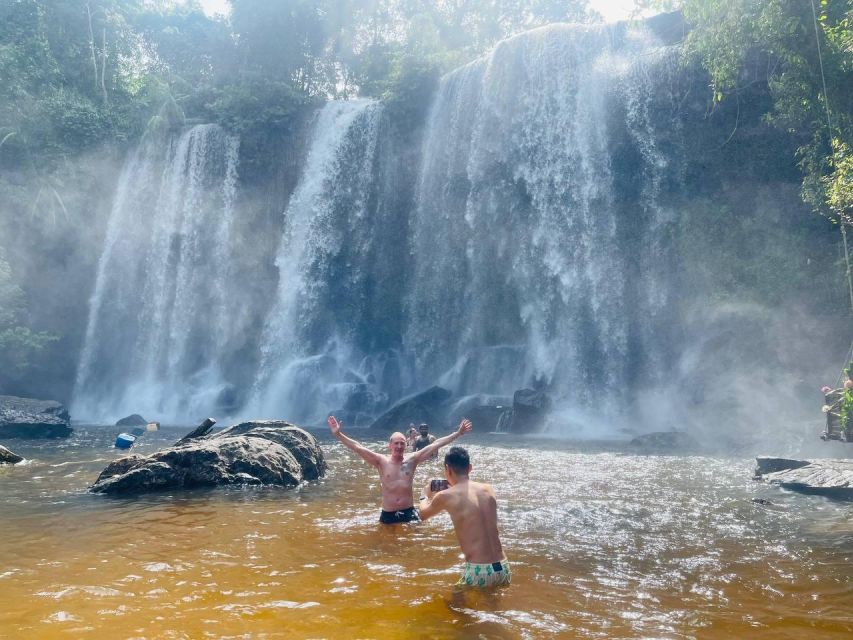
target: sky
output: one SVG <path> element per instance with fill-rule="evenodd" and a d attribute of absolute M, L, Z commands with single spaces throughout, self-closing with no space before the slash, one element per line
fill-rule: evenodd
<path fill-rule="evenodd" d="M 590 7 L 598 11 L 604 18 L 606 22 L 612 22 L 629 18 L 634 6 L 634 0 L 589 0 Z M 228 4 L 227 0 L 199 0 L 206 14 L 210 16 L 219 13 L 227 13 L 228 9 Z"/>

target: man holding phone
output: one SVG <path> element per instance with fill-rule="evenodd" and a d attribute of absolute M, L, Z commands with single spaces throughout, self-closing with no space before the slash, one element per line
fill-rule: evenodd
<path fill-rule="evenodd" d="M 345 446 L 379 470 L 382 496 L 382 510 L 379 521 L 384 524 L 393 524 L 420 520 L 418 510 L 414 507 L 413 492 L 414 473 L 418 464 L 426 460 L 441 447 L 472 430 L 472 423 L 464 418 L 456 431 L 405 457 L 406 445 L 405 436 L 399 432 L 393 433 L 389 440 L 390 456 L 374 452 L 342 433 L 342 424 L 333 416 L 329 416 L 328 423 L 332 435 Z"/>
<path fill-rule="evenodd" d="M 446 454 L 444 464 L 448 488 L 442 489 L 441 481 L 434 479 L 425 485 L 420 501 L 420 516 L 425 520 L 443 511 L 449 514 L 466 561 L 457 586 L 489 587 L 511 584 L 511 570 L 502 549 L 497 526 L 497 510 L 495 493 L 490 485 L 469 480 L 469 475 L 472 468 L 467 450 L 454 445 Z"/>

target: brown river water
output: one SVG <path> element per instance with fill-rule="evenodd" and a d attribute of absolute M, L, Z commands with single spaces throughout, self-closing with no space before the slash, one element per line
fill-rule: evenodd
<path fill-rule="evenodd" d="M 447 515 L 418 525 L 379 526 L 379 481 L 370 467 L 319 432 L 331 468 L 326 478 L 292 490 L 257 488 L 199 490 L 120 499 L 85 492 L 107 462 L 122 454 L 112 448 L 117 428 L 78 427 L 74 437 L 60 442 L 9 441 L 4 444 L 32 461 L 0 471 L 0 637 L 5 638 L 701 638 L 852 638 L 853 626 L 853 504 L 789 493 L 751 481 L 753 458 L 640 456 L 623 453 L 618 446 L 473 434 L 465 438 L 474 465 L 473 478 L 493 483 L 498 496 L 501 536 L 514 573 L 512 586 L 495 592 L 455 592 L 461 557 Z M 134 450 L 144 454 L 172 442 L 187 429 L 146 434 Z M 441 471 L 436 460 L 418 468 L 416 488 Z M 385 443 L 361 430 L 350 434 L 382 449 Z"/>

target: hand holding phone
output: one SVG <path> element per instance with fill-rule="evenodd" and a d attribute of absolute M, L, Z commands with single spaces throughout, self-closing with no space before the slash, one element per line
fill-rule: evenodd
<path fill-rule="evenodd" d="M 430 482 L 430 490 L 434 493 L 444 490 L 449 489 L 449 484 L 447 479 L 432 479 Z"/>

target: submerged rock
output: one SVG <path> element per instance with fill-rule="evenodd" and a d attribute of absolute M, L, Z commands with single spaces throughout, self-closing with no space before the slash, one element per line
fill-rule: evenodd
<path fill-rule="evenodd" d="M 0 438 L 56 438 L 69 436 L 73 430 L 70 425 L 70 416 L 64 406 L 59 402 L 48 400 L 42 400 L 9 396 L 0 396 Z"/>
<path fill-rule="evenodd" d="M 452 396 L 450 391 L 438 386 L 433 386 L 425 391 L 403 398 L 370 425 L 370 429 L 378 429 L 390 432 L 397 431 L 405 431 L 409 424 L 427 423 L 431 426 L 442 426 L 446 420 L 447 405 Z"/>
<path fill-rule="evenodd" d="M 304 430 L 283 421 L 257 421 L 238 424 L 218 433 L 180 442 L 172 447 L 146 456 L 132 455 L 117 460 L 107 466 L 90 489 L 91 492 L 112 494 L 135 493 L 160 490 L 223 485 L 272 485 L 290 487 L 324 476 L 326 469 L 325 457 L 315 438 Z"/>
<path fill-rule="evenodd" d="M 476 394 L 462 398 L 455 402 L 449 412 L 449 425 L 456 425 L 464 418 L 470 419 L 476 431 L 482 433 L 496 431 L 502 415 L 511 410 L 512 402 L 512 397 L 481 394 Z"/>
<path fill-rule="evenodd" d="M 644 434 L 633 439 L 629 442 L 629 446 L 644 452 L 664 453 L 677 452 L 681 452 L 698 449 L 699 445 L 695 438 L 687 432 L 681 431 L 666 431 L 664 432 L 655 432 Z"/>
<path fill-rule="evenodd" d="M 24 460 L 24 458 L 14 453 L 8 449 L 0 445 L 0 465 L 5 464 L 16 464 Z"/>
<path fill-rule="evenodd" d="M 147 420 L 138 414 L 132 414 L 121 419 L 117 421 L 115 426 L 123 427 L 134 426 L 144 426 L 148 424 Z"/>
<path fill-rule="evenodd" d="M 759 457 L 755 459 L 757 463 L 755 474 L 757 476 L 782 471 L 800 468 L 808 465 L 809 461 L 774 457 Z"/>
<path fill-rule="evenodd" d="M 780 458 L 758 457 L 755 477 L 774 485 L 797 492 L 848 500 L 853 499 L 853 460 L 847 459 L 796 460 Z"/>

